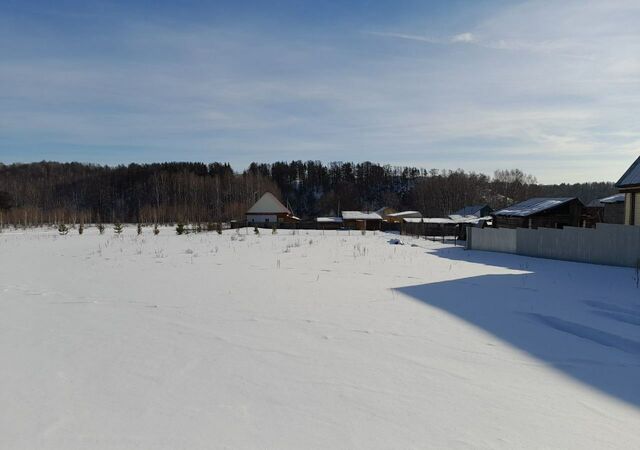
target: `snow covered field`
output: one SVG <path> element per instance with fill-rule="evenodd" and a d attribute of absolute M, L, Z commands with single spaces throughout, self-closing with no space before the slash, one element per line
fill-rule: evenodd
<path fill-rule="evenodd" d="M 169 228 L 154 237 L 148 227 L 140 238 L 130 226 L 119 239 L 109 227 L 102 236 L 93 228 L 63 236 L 52 230 L 1 233 L 0 243 L 0 449 L 241 449 L 576 448 L 640 448 L 640 294 L 634 270 L 467 251 L 452 246 L 407 238 L 405 246 L 389 245 L 390 235 L 307 231 L 239 235 L 234 231 L 178 236 Z"/>

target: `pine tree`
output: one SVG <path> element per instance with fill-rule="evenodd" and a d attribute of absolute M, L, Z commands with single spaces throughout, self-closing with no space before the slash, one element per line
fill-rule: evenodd
<path fill-rule="evenodd" d="M 142 233 L 142 226 L 139 222 L 137 225 L 137 235 L 141 235 Z"/>
<path fill-rule="evenodd" d="M 103 235 L 102 234 L 104 233 L 105 229 L 104 225 L 102 223 L 98 223 L 97 227 L 99 231 L 99 234 Z"/>
<path fill-rule="evenodd" d="M 58 227 L 58 233 L 59 231 L 60 235 L 64 235 L 68 234 L 69 230 L 69 229 L 64 223 L 60 223 Z"/>
<path fill-rule="evenodd" d="M 123 231 L 123 225 L 119 222 L 115 222 L 114 225 L 114 232 L 118 235 L 120 235 Z"/>
<path fill-rule="evenodd" d="M 186 232 L 185 227 L 185 226 L 183 223 L 179 222 L 176 227 L 176 233 L 179 235 L 181 235 L 185 233 Z"/>

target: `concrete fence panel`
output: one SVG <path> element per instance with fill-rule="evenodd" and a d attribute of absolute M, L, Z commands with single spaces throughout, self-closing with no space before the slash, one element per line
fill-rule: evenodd
<path fill-rule="evenodd" d="M 483 228 L 469 227 L 467 231 L 468 235 L 467 248 L 480 250 L 501 252 L 508 253 L 516 253 L 516 229 L 505 229 Z"/>
<path fill-rule="evenodd" d="M 640 227 L 606 224 L 600 224 L 594 229 L 567 227 L 560 229 L 541 228 L 537 229 L 470 228 L 467 244 L 467 249 L 512 253 L 527 256 L 583 262 L 587 263 L 634 267 L 640 263 Z"/>

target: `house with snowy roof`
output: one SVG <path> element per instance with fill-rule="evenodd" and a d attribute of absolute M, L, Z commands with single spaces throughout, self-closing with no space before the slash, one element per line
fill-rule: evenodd
<path fill-rule="evenodd" d="M 296 222 L 300 220 L 292 213 L 290 209 L 281 202 L 270 192 L 265 192 L 262 196 L 246 213 L 246 219 L 247 225 L 270 225 L 285 222 Z"/>
<path fill-rule="evenodd" d="M 343 223 L 346 228 L 362 230 L 376 230 L 380 229 L 383 218 L 379 213 L 375 212 L 349 211 L 342 211 L 342 215 Z"/>
<path fill-rule="evenodd" d="M 534 229 L 542 227 L 549 228 L 562 228 L 565 226 L 572 226 L 577 227 L 581 226 L 581 219 L 584 206 L 578 198 L 533 198 L 510 206 L 495 212 L 492 214 L 494 227 L 507 228 L 530 228 Z"/>

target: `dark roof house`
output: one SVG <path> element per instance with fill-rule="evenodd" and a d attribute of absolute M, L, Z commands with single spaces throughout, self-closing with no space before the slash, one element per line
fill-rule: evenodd
<path fill-rule="evenodd" d="M 625 197 L 624 218 L 624 223 L 628 225 L 640 225 L 640 158 L 638 158 L 627 170 L 616 184 L 616 186 Z"/>
<path fill-rule="evenodd" d="M 626 189 L 637 187 L 640 190 L 640 156 L 627 170 L 616 184 L 616 187 L 621 190 Z"/>
<path fill-rule="evenodd" d="M 510 206 L 495 212 L 492 215 L 494 219 L 493 223 L 495 227 L 514 228 L 537 228 L 541 227 L 554 228 L 561 228 L 565 226 L 581 226 L 581 220 L 582 210 L 584 206 L 578 198 L 564 197 L 562 198 L 533 198 Z"/>

